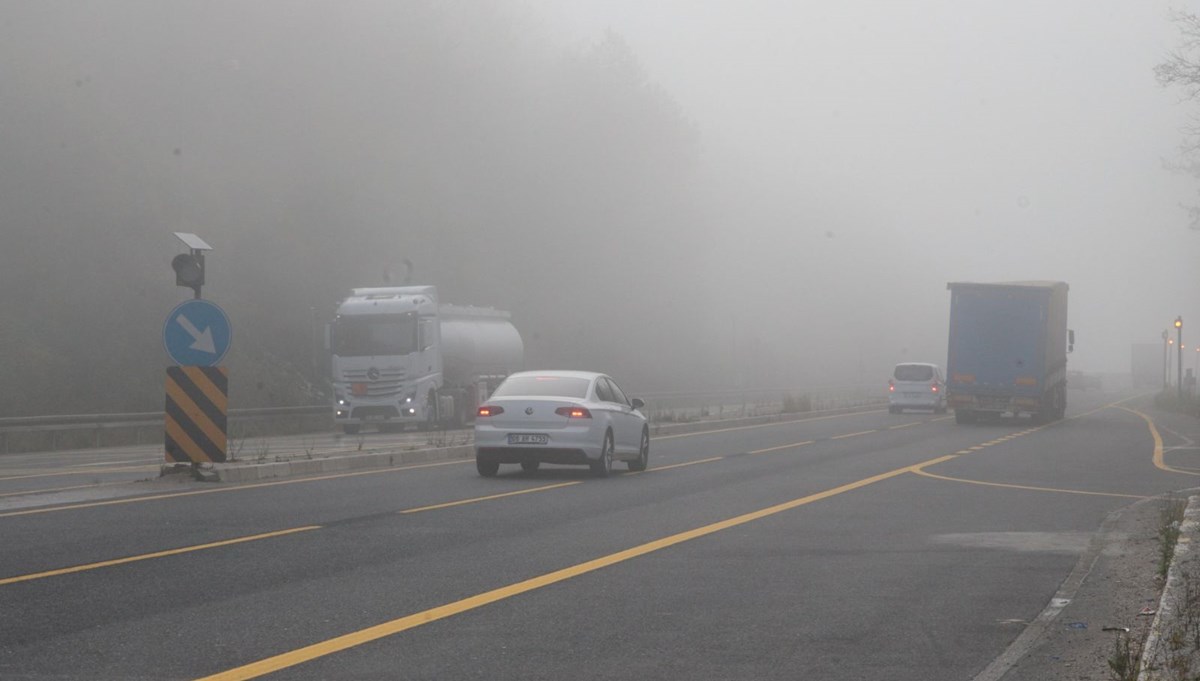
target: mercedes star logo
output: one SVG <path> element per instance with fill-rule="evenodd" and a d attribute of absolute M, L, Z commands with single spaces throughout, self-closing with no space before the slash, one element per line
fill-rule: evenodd
<path fill-rule="evenodd" d="M 378 380 L 380 376 L 379 370 L 375 367 L 370 367 L 367 372 L 367 378 L 372 381 Z"/>

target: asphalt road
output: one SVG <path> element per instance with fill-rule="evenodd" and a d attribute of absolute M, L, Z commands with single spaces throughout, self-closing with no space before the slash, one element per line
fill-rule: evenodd
<path fill-rule="evenodd" d="M 879 411 L 654 439 L 649 471 L 596 481 L 583 469 L 547 467 L 532 476 L 504 466 L 496 479 L 478 478 L 471 463 L 452 462 L 233 486 L 157 479 L 88 490 L 88 498 L 20 495 L 0 509 L 0 678 L 214 678 L 365 679 L 971 679 L 1004 651 L 1055 595 L 1107 513 L 1142 498 L 1193 485 L 1193 471 L 1155 461 L 1154 429 L 1137 399 L 1106 407 L 1122 396 L 1072 393 L 1068 420 L 1040 428 L 1023 421 L 956 427 L 951 417 Z"/>

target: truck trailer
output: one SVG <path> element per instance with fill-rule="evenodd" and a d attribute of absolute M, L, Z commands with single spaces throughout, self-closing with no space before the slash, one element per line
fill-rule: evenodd
<path fill-rule="evenodd" d="M 1068 284 L 1055 281 L 1032 281 L 1028 282 L 988 283 L 951 282 L 947 286 L 951 293 L 950 321 L 947 368 L 947 398 L 958 424 L 971 423 L 986 415 L 1028 415 L 1038 422 L 1062 419 L 1066 408 L 1067 353 L 1073 350 L 1073 333 L 1067 329 Z"/>
<path fill-rule="evenodd" d="M 523 369 L 523 343 L 507 312 L 488 308 L 440 304 L 435 285 L 354 289 L 340 304 L 326 335 L 331 357 L 335 423 L 348 434 L 358 433 L 363 425 L 374 424 L 386 429 L 415 425 L 427 427 L 447 425 L 461 426 L 509 373 Z"/>

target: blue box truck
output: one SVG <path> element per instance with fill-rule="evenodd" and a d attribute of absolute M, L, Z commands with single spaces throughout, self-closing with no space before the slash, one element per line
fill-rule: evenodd
<path fill-rule="evenodd" d="M 1067 353 L 1073 349 L 1073 333 L 1067 329 L 1068 284 L 1056 281 L 1033 281 L 1029 282 L 989 283 L 950 282 L 947 286 L 951 295 L 947 372 L 947 400 L 959 424 L 974 422 L 988 415 L 1027 415 L 1040 422 L 1062 419 L 1066 408 Z"/>

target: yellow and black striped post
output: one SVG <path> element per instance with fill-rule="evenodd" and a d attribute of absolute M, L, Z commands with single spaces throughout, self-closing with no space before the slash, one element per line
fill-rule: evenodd
<path fill-rule="evenodd" d="M 227 371 L 225 367 L 173 366 L 167 368 L 165 416 L 165 462 L 170 463 L 189 463 L 222 462 L 226 460 L 227 446 L 227 400 L 228 390 Z"/>

